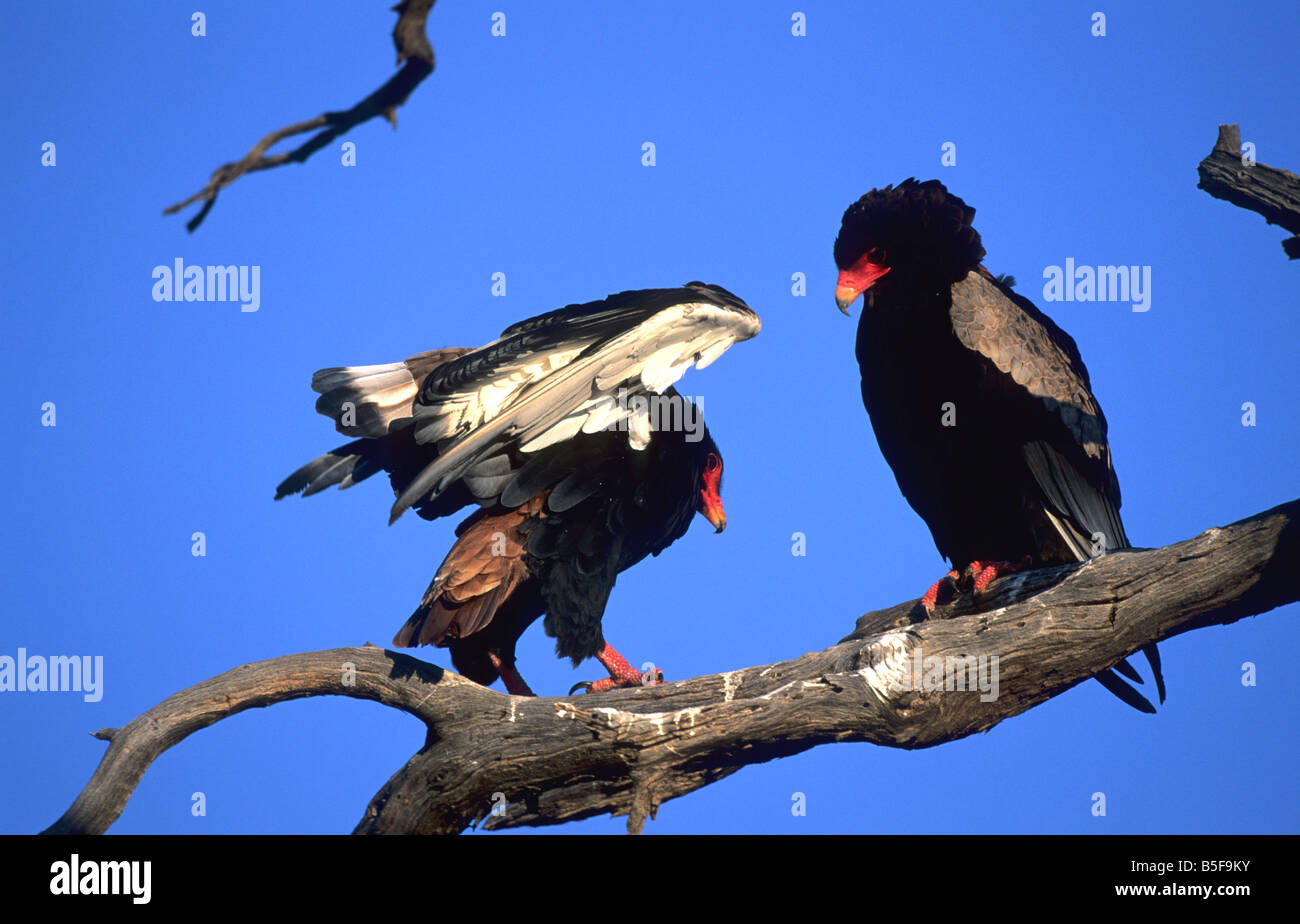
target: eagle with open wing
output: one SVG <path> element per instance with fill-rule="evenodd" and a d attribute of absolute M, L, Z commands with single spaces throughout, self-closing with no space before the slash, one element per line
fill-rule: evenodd
<path fill-rule="evenodd" d="M 517 639 L 543 613 L 545 632 L 556 639 L 556 654 L 578 663 L 594 655 L 610 675 L 584 687 L 593 692 L 662 679 L 643 676 L 603 639 L 601 619 L 618 574 L 683 536 L 697 511 L 721 532 L 726 522 L 721 499 L 722 457 L 694 405 L 671 386 L 691 367 L 708 366 L 732 344 L 758 334 L 761 320 L 742 300 L 723 288 L 693 281 L 680 288 L 627 291 L 593 302 L 570 306 L 514 324 L 486 347 L 432 350 L 393 364 L 322 369 L 313 375 L 317 411 L 333 419 L 339 432 L 356 439 L 302 466 L 277 487 L 276 498 L 352 485 L 385 470 L 396 495 L 389 523 L 410 508 L 430 520 L 476 505 L 417 608 L 394 638 L 395 646 L 435 645 L 449 648 L 457 671 L 486 686 L 500 677 L 510 694 L 533 695 L 514 664 Z"/>

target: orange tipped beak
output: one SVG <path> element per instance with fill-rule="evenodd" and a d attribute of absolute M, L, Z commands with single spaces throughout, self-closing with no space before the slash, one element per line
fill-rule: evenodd
<path fill-rule="evenodd" d="M 696 510 L 702 515 L 715 527 L 715 533 L 721 533 L 726 527 L 726 517 L 720 493 L 722 471 L 721 461 L 715 453 L 710 453 L 706 468 L 702 475 L 703 487 L 699 492 Z"/>
<path fill-rule="evenodd" d="M 720 499 L 715 497 L 706 498 L 706 503 L 700 512 L 715 528 L 715 533 L 721 533 L 726 527 L 727 519 Z"/>
<path fill-rule="evenodd" d="M 848 285 L 837 285 L 835 296 L 835 300 L 838 307 L 846 316 L 849 314 L 848 309 L 849 305 L 861 294 L 861 290 Z"/>
<path fill-rule="evenodd" d="M 847 308 L 858 296 L 869 289 L 882 277 L 890 271 L 890 267 L 872 262 L 865 255 L 853 267 L 841 271 L 838 276 L 835 296 L 837 305 L 843 314 L 848 315 Z"/>

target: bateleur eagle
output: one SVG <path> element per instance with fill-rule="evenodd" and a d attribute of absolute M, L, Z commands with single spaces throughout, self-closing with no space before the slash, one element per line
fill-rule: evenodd
<path fill-rule="evenodd" d="M 278 485 L 276 497 L 349 486 L 385 470 L 396 495 L 390 524 L 409 507 L 428 520 L 478 505 L 456 530 L 457 539 L 416 609 L 393 640 L 396 646 L 447 646 L 457 671 L 485 686 L 500 678 L 512 694 L 532 695 L 515 666 L 515 643 L 528 626 L 545 612 L 544 630 L 556 640 L 557 655 L 577 663 L 595 655 L 611 675 L 585 687 L 593 691 L 639 684 L 644 678 L 606 642 L 600 624 L 616 575 L 681 538 L 698 511 L 720 532 L 726 524 L 721 499 L 722 457 L 695 406 L 670 386 L 691 366 L 706 367 L 734 343 L 757 335 L 761 320 L 741 299 L 722 288 L 693 281 L 680 288 L 628 291 L 589 303 L 573 305 L 514 324 L 486 347 L 433 350 L 393 364 L 322 369 L 312 377 L 318 409 L 354 440 L 304 465 Z"/>
<path fill-rule="evenodd" d="M 882 452 L 910 506 L 924 519 L 940 552 L 957 569 L 966 566 L 977 594 L 996 576 L 1031 564 L 1040 566 L 1079 561 L 1130 545 L 1119 514 L 1121 499 L 1107 438 L 1107 425 L 1074 340 L 1028 300 L 1012 291 L 1013 280 L 994 277 L 980 264 L 986 252 L 972 223 L 974 211 L 937 181 L 907 181 L 871 191 L 847 208 L 832 252 L 839 273 L 835 299 L 842 311 L 865 292 L 856 345 L 863 399 Z M 1155 712 L 1150 702 L 1108 669 L 1097 677 L 1109 691 L 1141 711 Z M 1145 647 L 1162 703 L 1166 694 L 1156 646 Z M 956 569 L 922 597 L 929 611 L 942 589 L 955 587 Z M 1142 678 L 1123 660 L 1114 668 L 1139 683 Z"/>

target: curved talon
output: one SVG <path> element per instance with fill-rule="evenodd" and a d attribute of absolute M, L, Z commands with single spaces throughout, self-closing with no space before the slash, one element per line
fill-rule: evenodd
<path fill-rule="evenodd" d="M 620 679 L 612 678 L 603 678 L 594 682 L 586 681 L 577 683 L 569 690 L 569 696 L 582 687 L 585 694 L 601 693 L 616 689 L 624 689 L 655 685 L 664 683 L 663 671 L 656 669 L 652 672 L 648 671 L 643 674 L 638 674 Z"/>
<path fill-rule="evenodd" d="M 973 592 L 978 595 L 985 592 L 989 584 L 998 578 L 1023 571 L 1029 568 L 1032 563 L 1032 556 L 1025 555 L 1018 563 L 1007 561 L 977 561 L 971 563 L 967 570 L 967 575 L 973 583 Z"/>
<path fill-rule="evenodd" d="M 664 683 L 663 671 L 650 665 L 651 669 L 644 672 L 638 671 L 621 655 L 606 643 L 602 649 L 595 656 L 609 673 L 609 677 L 592 682 L 579 682 L 569 690 L 570 696 L 581 687 L 586 694 L 601 693 L 615 689 L 655 685 Z"/>
<path fill-rule="evenodd" d="M 602 678 L 593 682 L 580 682 L 573 687 L 570 692 L 580 687 L 585 688 L 584 692 L 588 694 L 601 693 L 614 689 L 622 687 L 633 687 L 639 684 L 633 683 L 619 682 L 611 678 Z"/>
<path fill-rule="evenodd" d="M 921 604 L 928 618 L 933 615 L 934 611 L 938 604 L 941 593 L 945 588 L 948 592 L 945 596 L 945 600 L 953 598 L 956 594 L 958 586 L 958 581 L 961 575 L 956 570 L 952 570 L 933 584 L 926 592 L 921 599 Z"/>

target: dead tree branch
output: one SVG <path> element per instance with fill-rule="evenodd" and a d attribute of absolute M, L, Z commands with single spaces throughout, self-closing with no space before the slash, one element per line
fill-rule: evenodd
<path fill-rule="evenodd" d="M 1300 598 L 1300 499 L 1255 516 L 1160 549 L 1120 551 L 1084 564 L 1037 570 L 1001 578 L 977 602 L 964 598 L 925 621 L 916 601 L 864 615 L 852 633 L 832 647 L 790 660 L 657 686 L 574 697 L 531 698 L 503 695 L 409 656 L 371 646 L 295 654 L 239 667 L 176 694 L 122 728 L 98 732 L 111 745 L 87 786 L 66 813 L 44 833 L 101 833 L 117 819 L 152 760 L 191 733 L 237 712 L 296 698 L 330 694 L 369 699 L 409 712 L 428 726 L 426 745 L 372 798 L 356 833 L 453 833 L 484 820 L 487 828 L 555 824 L 599 814 L 628 815 L 628 830 L 637 833 L 660 804 L 752 765 L 835 741 L 864 741 L 900 748 L 929 747 L 985 730 L 1092 677 L 1149 642 L 1262 613 Z M 996 656 L 997 697 L 978 690 L 928 690 L 912 672 L 918 656 L 961 659 Z M 493 815 L 495 793 L 504 794 L 509 804 Z"/>
<path fill-rule="evenodd" d="M 425 33 L 427 17 L 436 0 L 402 0 L 394 9 L 400 16 L 392 34 L 400 70 L 377 90 L 348 110 L 324 113 L 314 118 L 285 126 L 265 136 L 239 161 L 223 164 L 214 171 L 208 183 L 194 195 L 165 209 L 163 215 L 172 214 L 197 201 L 205 202 L 199 212 L 186 223 L 190 233 L 196 230 L 215 204 L 217 193 L 245 174 L 293 163 L 300 163 L 333 140 L 356 126 L 381 115 L 396 129 L 396 108 L 404 104 L 411 93 L 435 68 L 434 52 Z M 292 151 L 267 155 L 269 148 L 286 138 L 318 129 L 323 129 Z"/>
<path fill-rule="evenodd" d="M 1290 260 L 1300 258 L 1300 176 L 1287 170 L 1268 166 L 1243 158 L 1239 126 L 1232 124 L 1219 126 L 1217 142 L 1209 155 L 1198 164 L 1199 186 L 1213 196 L 1262 215 L 1268 223 L 1281 226 L 1294 235 L 1281 243 Z"/>

